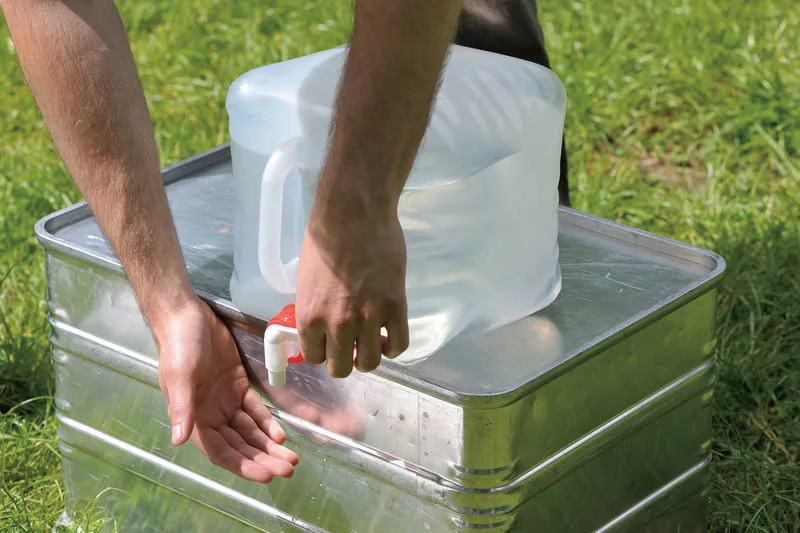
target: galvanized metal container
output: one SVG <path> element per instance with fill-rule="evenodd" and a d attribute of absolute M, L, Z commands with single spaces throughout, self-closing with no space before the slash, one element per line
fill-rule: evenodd
<path fill-rule="evenodd" d="M 394 532 L 705 531 L 705 487 L 711 434 L 710 401 L 714 377 L 711 355 L 717 286 L 726 265 L 716 254 L 567 209 L 560 210 L 560 240 L 563 289 L 555 303 L 540 313 L 482 337 L 458 340 L 431 358 L 414 366 L 385 361 L 377 371 L 334 381 L 319 366 L 290 366 L 285 389 L 274 390 L 266 385 L 262 339 L 264 323 L 240 313 L 229 301 L 234 200 L 228 146 L 223 146 L 164 170 L 168 194 L 193 285 L 230 325 L 254 383 L 289 434 L 289 442 L 302 458 L 294 478 L 261 485 L 244 481 L 215 466 L 190 445 L 175 449 L 170 443 L 169 422 L 157 379 L 158 356 L 153 339 L 120 266 L 86 206 L 81 204 L 43 218 L 35 228 L 46 254 L 60 440 L 70 510 L 79 510 L 90 500 L 110 509 L 122 530 L 143 531 Z"/>

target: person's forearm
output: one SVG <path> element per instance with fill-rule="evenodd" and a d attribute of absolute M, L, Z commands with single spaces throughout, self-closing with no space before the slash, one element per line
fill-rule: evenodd
<path fill-rule="evenodd" d="M 427 127 L 431 108 L 448 48 L 454 38 L 461 0 L 357 0 L 355 4 L 355 19 L 347 63 L 341 83 L 329 153 L 319 184 L 316 211 L 329 224 L 340 219 L 356 220 L 381 209 L 396 213 L 396 205 Z M 347 201 L 342 201 L 342 195 L 347 195 Z"/>
<path fill-rule="evenodd" d="M 153 323 L 191 301 L 194 295 L 185 268 L 163 188 L 157 151 L 149 116 L 121 20 L 111 0 L 69 1 L 0 0 L 24 74 L 62 158 L 122 263 L 146 316 Z"/>

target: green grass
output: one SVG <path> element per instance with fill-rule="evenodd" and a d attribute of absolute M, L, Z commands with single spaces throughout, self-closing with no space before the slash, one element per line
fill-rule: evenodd
<path fill-rule="evenodd" d="M 569 97 L 567 130 L 574 203 L 579 209 L 715 250 L 730 262 L 720 301 L 717 358 L 720 374 L 715 397 L 711 522 L 712 531 L 800 532 L 800 275 L 800 157 L 799 10 L 793 0 L 653 1 L 620 0 L 616 2 L 542 0 L 540 10 L 554 68 L 566 84 Z M 80 199 L 54 148 L 23 80 L 4 23 L 0 31 L 0 321 L 0 531 L 45 531 L 53 524 L 65 504 L 56 437 L 46 319 L 46 282 L 41 252 L 32 231 L 36 219 Z M 346 40 L 351 15 L 348 2 L 312 0 L 169 2 L 119 0 L 118 5 L 128 28 L 153 117 L 164 166 L 226 141 L 227 122 L 223 104 L 226 88 L 239 73 L 258 65 L 337 45 Z M 87 524 L 97 516 L 88 508 Z"/>

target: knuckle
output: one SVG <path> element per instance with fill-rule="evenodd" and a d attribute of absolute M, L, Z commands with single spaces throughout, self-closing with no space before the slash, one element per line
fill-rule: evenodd
<path fill-rule="evenodd" d="M 320 321 L 320 314 L 310 309 L 306 309 L 301 312 L 299 309 L 296 315 L 296 322 L 297 326 L 300 331 L 315 329 L 318 325 Z"/>
<path fill-rule="evenodd" d="M 377 306 L 371 303 L 365 303 L 361 308 L 360 312 L 360 316 L 363 322 L 371 323 L 379 321 L 381 313 Z"/>
<path fill-rule="evenodd" d="M 334 334 L 336 334 L 351 327 L 354 321 L 354 314 L 348 309 L 341 309 L 333 312 L 328 319 L 328 324 Z"/>
<path fill-rule="evenodd" d="M 379 329 L 382 323 L 386 320 L 387 316 L 380 310 L 376 309 L 369 309 L 362 314 L 362 320 L 361 324 L 366 328 L 371 330 L 375 328 Z"/>

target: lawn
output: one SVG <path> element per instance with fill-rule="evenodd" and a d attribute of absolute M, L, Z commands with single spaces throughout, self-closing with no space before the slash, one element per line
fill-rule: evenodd
<path fill-rule="evenodd" d="M 720 373 L 715 393 L 710 527 L 712 531 L 800 532 L 800 197 L 800 11 L 795 0 L 646 1 L 542 0 L 540 10 L 554 68 L 567 86 L 569 104 L 566 134 L 575 206 L 581 210 L 715 250 L 728 260 L 729 268 L 720 299 L 716 356 Z M 48 531 L 64 507 L 64 493 L 56 435 L 46 315 L 46 280 L 41 250 L 32 230 L 37 219 L 80 199 L 55 150 L 23 79 L 4 22 L 0 31 L 0 301 L 0 531 Z M 352 15 L 345 0 L 199 1 L 118 0 L 148 98 L 164 166 L 227 141 L 227 121 L 223 103 L 227 87 L 237 75 L 253 67 L 340 44 L 346 40 Z"/>

